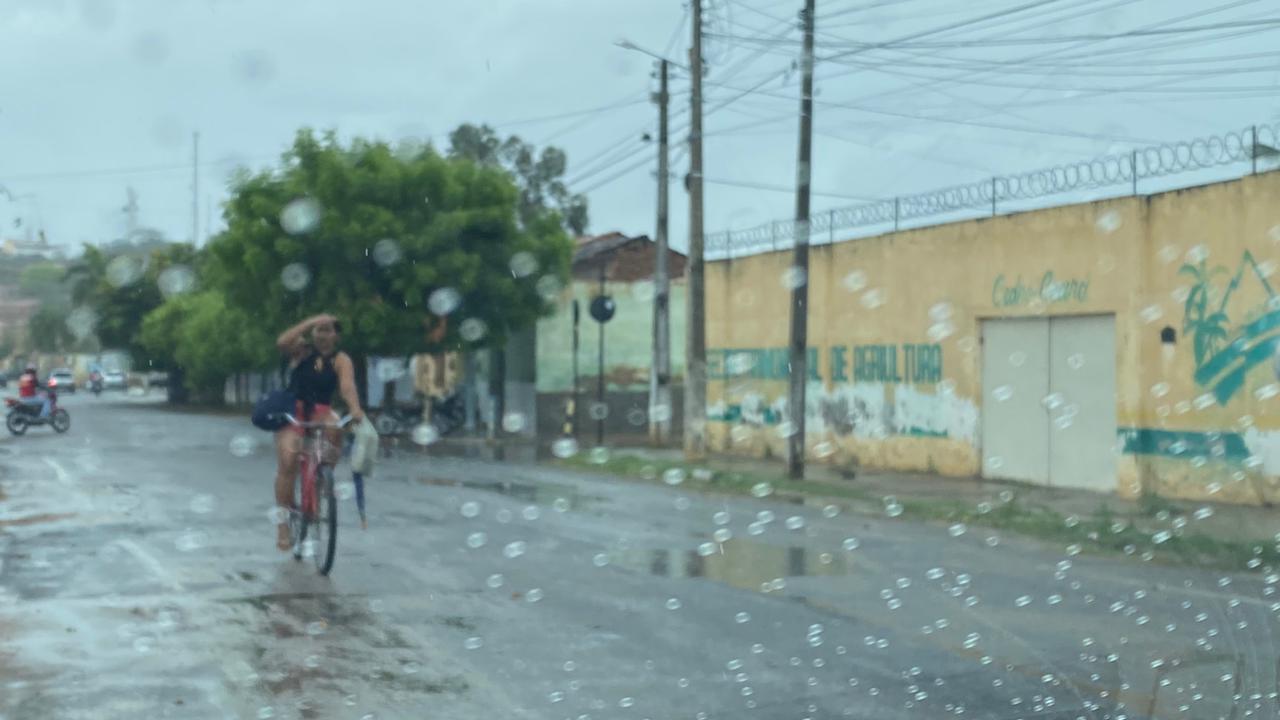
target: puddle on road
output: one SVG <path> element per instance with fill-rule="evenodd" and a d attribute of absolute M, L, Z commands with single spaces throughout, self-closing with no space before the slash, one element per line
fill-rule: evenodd
<path fill-rule="evenodd" d="M 818 552 L 803 546 L 786 546 L 733 539 L 723 543 L 706 543 L 699 548 L 659 549 L 632 550 L 609 555 L 611 562 L 626 568 L 668 578 L 703 578 L 741 589 L 766 592 L 783 589 L 786 579 L 800 577 L 831 577 L 850 575 L 856 568 L 851 556 L 838 553 Z"/>
<path fill-rule="evenodd" d="M 532 483 L 504 481 L 506 482 L 460 481 L 420 476 L 419 481 L 427 485 L 447 487 L 458 487 L 500 494 L 534 504 L 549 505 L 560 511 L 579 509 L 585 501 L 605 499 L 581 495 L 573 485 L 546 482 Z"/>

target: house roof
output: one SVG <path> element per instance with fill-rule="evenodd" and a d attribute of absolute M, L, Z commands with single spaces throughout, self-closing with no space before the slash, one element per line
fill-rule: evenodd
<path fill-rule="evenodd" d="M 574 265 L 599 259 L 632 243 L 649 243 L 654 242 L 647 235 L 629 236 L 619 232 L 612 232 L 603 235 L 578 237 L 575 242 L 576 246 L 572 260 Z M 683 257 L 683 254 L 668 247 L 668 251 Z"/>

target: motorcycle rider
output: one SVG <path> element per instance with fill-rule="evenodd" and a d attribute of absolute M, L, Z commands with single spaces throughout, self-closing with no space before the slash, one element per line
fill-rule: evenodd
<path fill-rule="evenodd" d="M 29 364 L 19 378 L 19 398 L 22 403 L 29 406 L 41 405 L 41 409 L 39 417 L 44 420 L 49 417 L 51 406 L 47 393 L 41 394 L 37 391 L 42 387 L 39 381 L 37 369 L 33 364 Z"/>

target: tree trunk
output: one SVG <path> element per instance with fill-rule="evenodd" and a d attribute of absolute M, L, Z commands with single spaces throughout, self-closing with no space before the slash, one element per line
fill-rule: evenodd
<path fill-rule="evenodd" d="M 169 403 L 176 404 L 184 404 L 188 402 L 189 398 L 188 392 L 185 383 L 185 372 L 180 368 L 176 368 L 169 371 L 168 375 L 167 394 L 167 399 Z"/>
<path fill-rule="evenodd" d="M 500 436 L 503 430 L 503 419 L 505 415 L 505 379 L 506 373 L 505 348 L 492 348 L 492 361 L 490 365 L 490 392 L 493 399 L 492 436 Z"/>
<path fill-rule="evenodd" d="M 362 408 L 367 408 L 368 404 L 368 363 L 367 356 L 363 354 L 353 356 L 354 373 L 358 396 Z"/>

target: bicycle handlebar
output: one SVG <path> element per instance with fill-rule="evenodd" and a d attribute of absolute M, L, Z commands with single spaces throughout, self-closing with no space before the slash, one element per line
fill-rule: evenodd
<path fill-rule="evenodd" d="M 290 413 L 282 413 L 278 415 L 287 420 L 290 424 L 307 429 L 321 428 L 330 426 L 342 428 L 351 422 L 353 418 L 350 414 L 344 416 L 335 423 L 329 422 L 306 422 L 300 421 Z"/>

